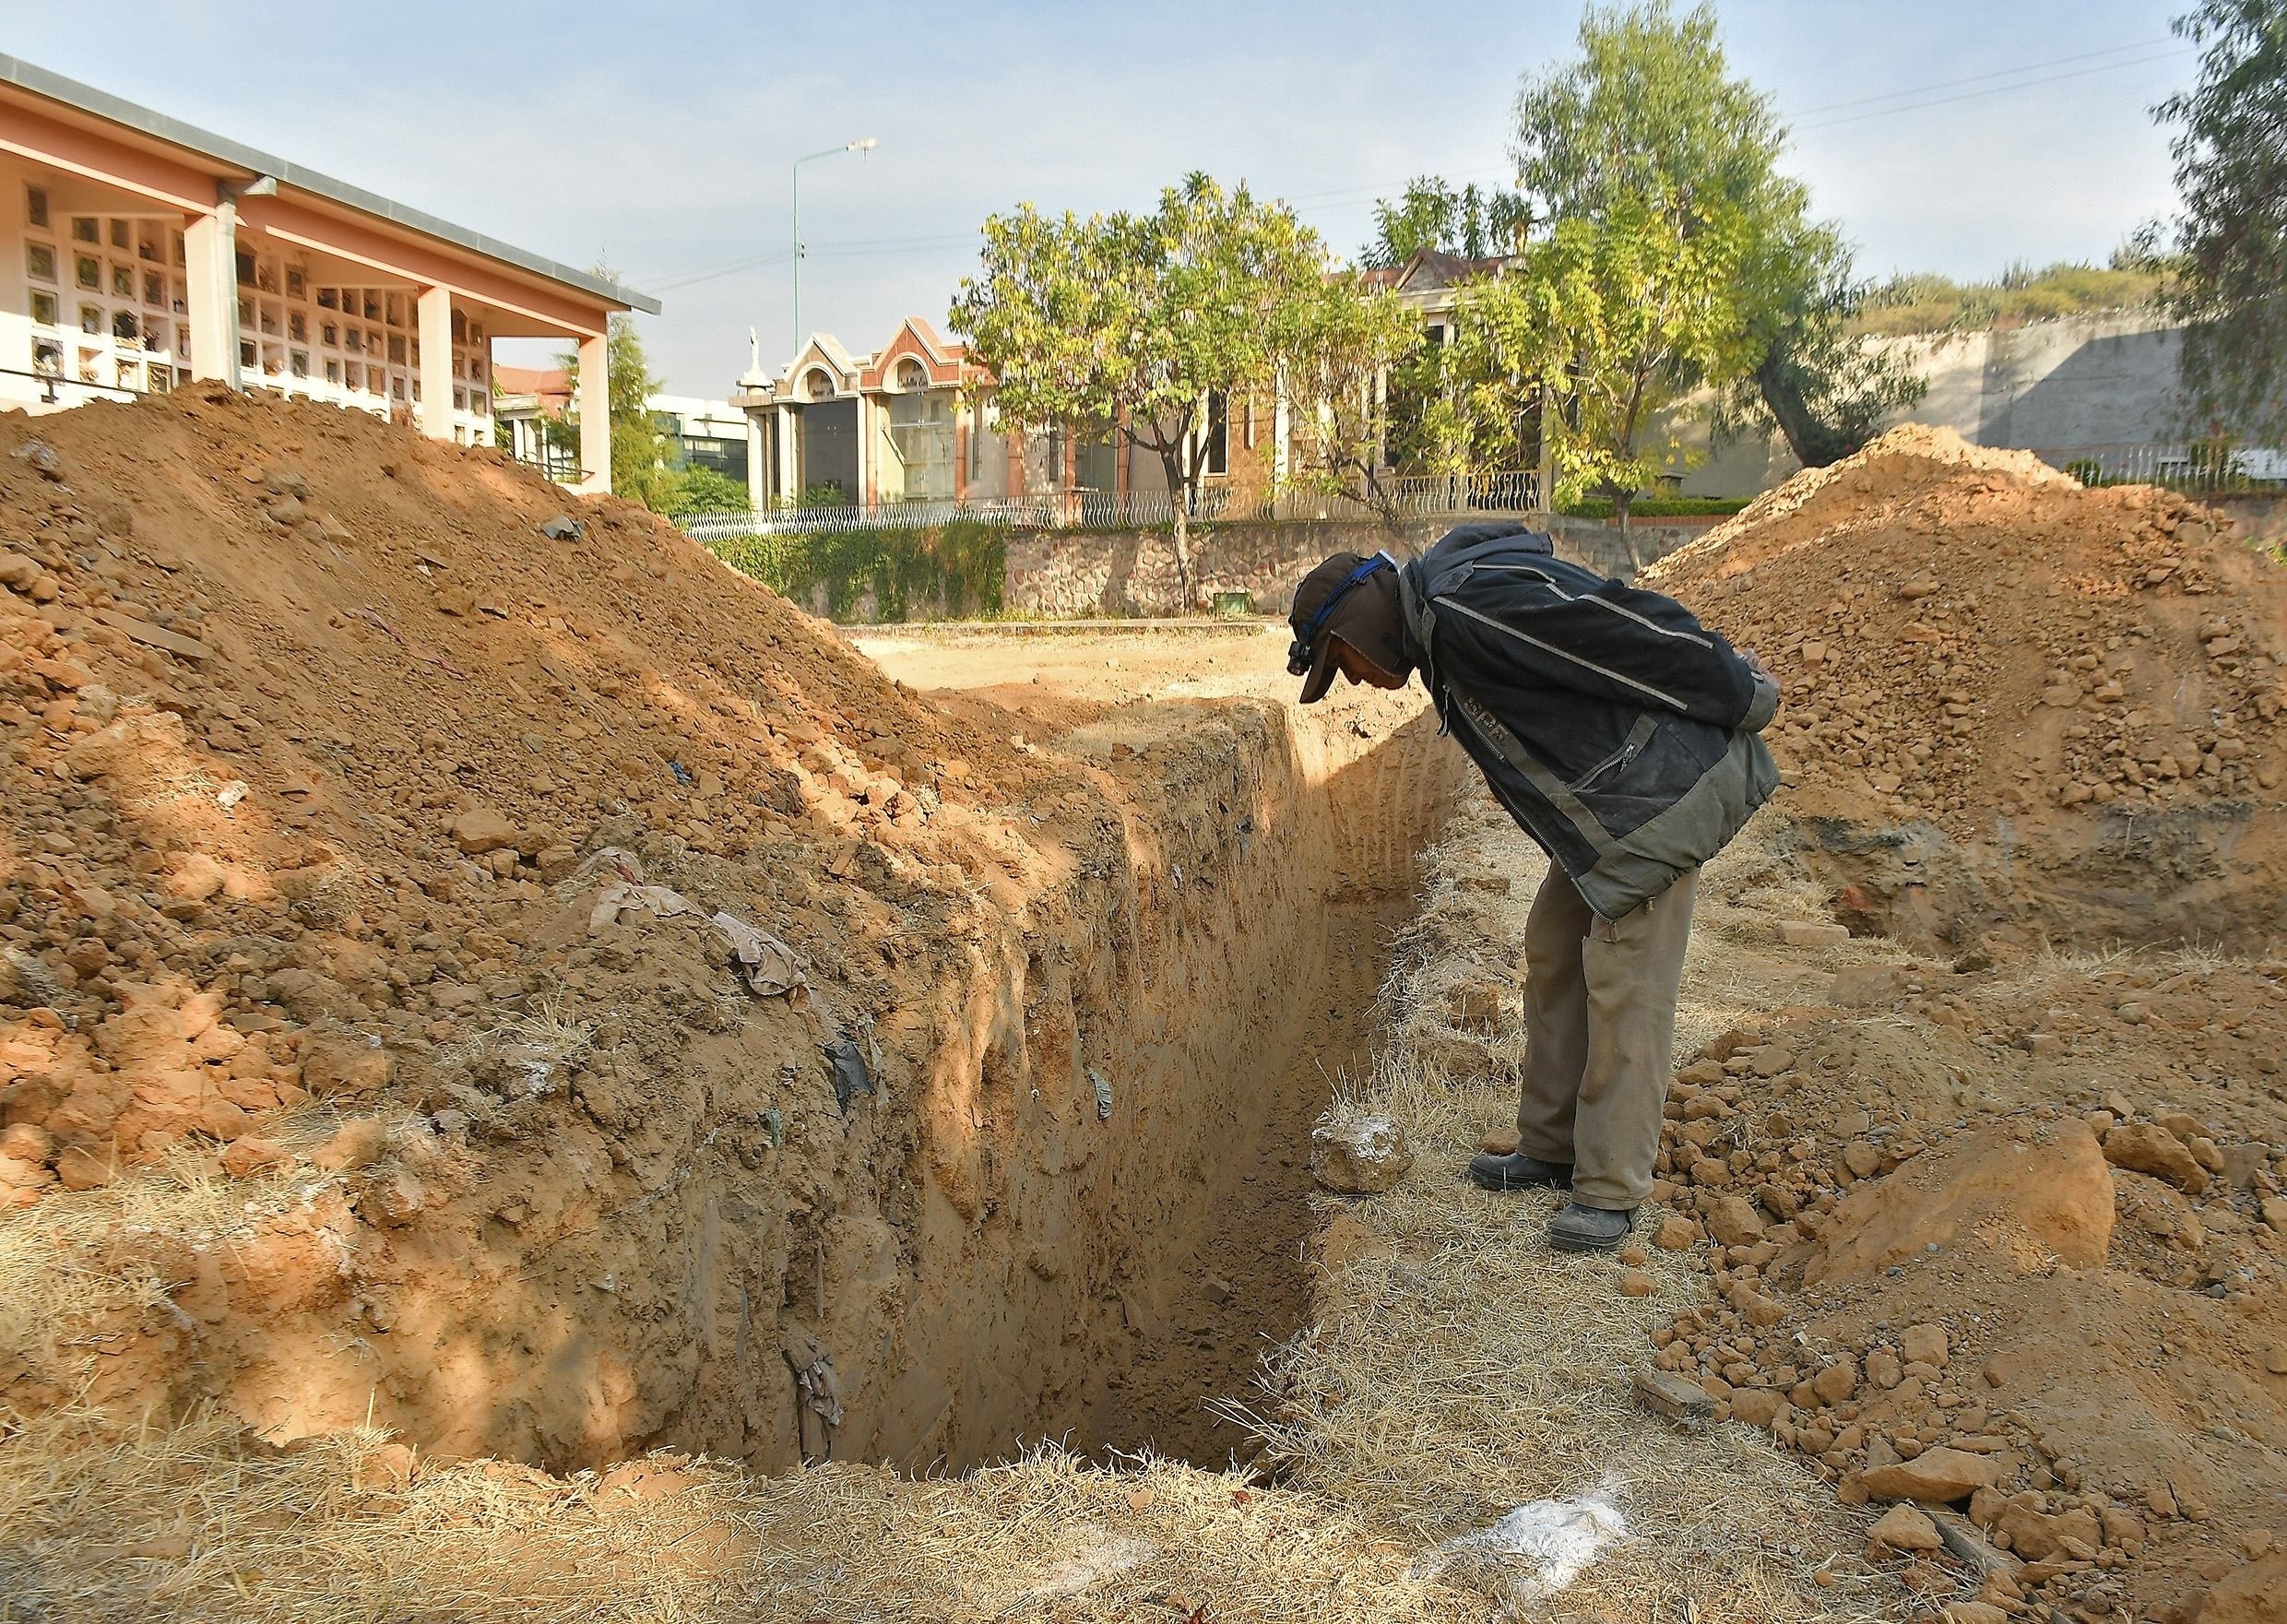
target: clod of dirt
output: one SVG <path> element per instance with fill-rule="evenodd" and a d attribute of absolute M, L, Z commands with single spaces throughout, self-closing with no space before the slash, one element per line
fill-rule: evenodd
<path fill-rule="evenodd" d="M 1390 1189 L 1411 1167 L 1415 1157 L 1400 1124 L 1387 1116 L 1342 1117 L 1312 1127 L 1309 1165 L 1312 1177 L 1325 1189 L 1346 1194 L 1372 1194 Z"/>
<path fill-rule="evenodd" d="M 1846 1199 L 1823 1228 L 1803 1272 L 1807 1283 L 1866 1277 L 1905 1259 L 1972 1239 L 1982 1248 L 2007 1248 L 2017 1236 L 2029 1247 L 2028 1267 L 2040 1267 L 2044 1254 L 2080 1268 L 2102 1264 L 2109 1250 L 2115 1217 L 2115 1192 L 2106 1157 L 2087 1124 L 2074 1119 L 2040 1132 L 2007 1123 L 1952 1143 L 1941 1154 L 1925 1155 L 1888 1179 L 1864 1186 Z M 1915 1350 L 1911 1328 L 1901 1352 L 1908 1363 L 1927 1356 Z M 1944 1334 L 1933 1327 L 1937 1357 L 1927 1362 L 1943 1364 Z"/>

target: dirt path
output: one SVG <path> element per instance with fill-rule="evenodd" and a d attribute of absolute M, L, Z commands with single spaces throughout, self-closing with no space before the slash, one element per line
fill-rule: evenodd
<path fill-rule="evenodd" d="M 1097 1431 L 1102 1443 L 1127 1452 L 1145 1448 L 1214 1470 L 1256 1453 L 1252 1435 L 1210 1404 L 1219 1400 L 1255 1405 L 1262 1357 L 1309 1322 L 1312 1302 L 1310 1177 L 1307 1167 L 1309 1128 L 1332 1097 L 1338 1078 L 1358 1078 L 1370 1063 L 1376 991 L 1388 962 L 1390 937 L 1411 910 L 1407 905 L 1383 901 L 1331 909 L 1325 966 L 1307 1037 L 1274 1088 L 1270 1117 L 1260 1135 L 1231 1160 L 1249 1170 L 1214 1196 L 1214 1226 L 1199 1249 L 1190 1284 L 1149 1337 L 1134 1373 L 1115 1397 Z"/>

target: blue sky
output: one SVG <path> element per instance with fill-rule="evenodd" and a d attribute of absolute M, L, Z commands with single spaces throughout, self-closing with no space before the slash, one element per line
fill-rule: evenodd
<path fill-rule="evenodd" d="M 804 168 L 804 322 L 867 350 L 908 310 L 941 323 L 984 215 L 1024 200 L 1082 211 L 1148 206 L 1159 187 L 1195 168 L 1286 197 L 1345 255 L 1369 236 L 1371 201 L 1423 172 L 1499 184 L 1518 77 L 1570 52 L 1578 0 L 1096 4 L 1094 0 L 913 5 L 561 3 L 544 9 L 399 0 L 379 9 L 207 0 L 109 0 L 98 27 L 85 6 L 11 6 L 0 49 L 565 262 L 608 262 L 667 305 L 642 325 L 655 367 L 676 392 L 720 396 L 744 365 L 750 325 L 775 368 L 791 350 L 788 162 L 794 155 L 873 135 L 880 148 Z M 1726 0 L 1719 8 L 1734 67 L 1771 92 L 1796 131 L 1788 163 L 1859 246 L 1861 268 L 1990 276 L 2014 260 L 2102 259 L 2134 225 L 2172 207 L 2171 162 L 2149 107 L 2190 77 L 2193 59 L 2167 30 L 2178 5 L 2119 0 Z"/>

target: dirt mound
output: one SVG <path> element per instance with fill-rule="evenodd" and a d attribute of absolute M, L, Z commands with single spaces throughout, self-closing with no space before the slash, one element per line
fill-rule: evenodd
<path fill-rule="evenodd" d="M 2007 1553 L 1989 1597 L 2155 1616 L 2235 1575 L 2287 1527 L 2287 1485 L 2275 1467 L 2287 1430 L 2287 1122 L 2275 1079 L 2287 1026 L 2281 966 L 2192 960 L 2169 969 L 2118 960 L 1962 976 L 1930 970 L 1845 970 L 1835 991 L 1849 1010 L 1791 1009 L 1725 1034 L 1677 1076 L 1662 1158 L 1665 1196 L 1694 1218 L 1673 1242 L 1706 1241 L 1715 1296 L 1653 1336 L 1659 1365 L 1699 1380 L 1737 1416 L 1811 1458 L 1849 1500 L 1948 1501 Z M 1888 1030 L 1922 1053 L 1946 1087 L 1900 1086 L 1879 1038 Z"/>
<path fill-rule="evenodd" d="M 2260 936 L 2276 928 L 2277 854 L 2265 828 L 2287 758 L 2278 717 L 2287 699 L 2287 576 L 2194 502 L 2151 487 L 2087 489 L 2026 454 L 1971 448 L 1948 431 L 1908 426 L 1834 466 L 1804 473 L 1654 567 L 1647 581 L 1682 598 L 1772 663 L 1787 698 L 1768 738 L 1793 787 L 1797 817 L 1858 832 L 1834 837 L 1873 888 L 1866 925 L 1948 941 L 2000 920 L 2148 942 L 2193 932 Z M 2014 874 L 1989 851 L 1949 854 L 1968 871 L 1937 879 L 1921 843 L 1997 846 L 2032 858 L 2032 875 Z M 2174 896 L 2139 918 L 2122 895 L 2156 870 L 2174 869 Z M 1895 832 L 1870 851 L 1862 836 L 1875 827 Z M 1903 907 L 1898 892 L 1929 886 Z"/>
<path fill-rule="evenodd" d="M 779 1469 L 823 1453 L 964 1463 L 1007 1450 L 1023 1428 L 1140 1444 L 1131 1374 L 1163 1345 L 1244 1320 L 1251 1304 L 1208 1302 L 1169 1323 L 1217 1191 L 1238 1183 L 1270 1112 L 1270 1092 L 1219 1087 L 1230 1069 L 1278 1075 L 1327 966 L 1326 895 L 1404 885 L 1412 850 L 1379 808 L 1400 778 L 1434 806 L 1452 772 L 1380 773 L 1425 753 L 1393 695 L 1321 741 L 1274 702 L 1198 703 L 1153 726 L 1018 717 L 982 701 L 941 705 L 894 684 L 832 632 L 623 502 L 580 503 L 504 459 L 309 404 L 205 391 L 0 426 L 0 1403 L 30 1411 L 80 1395 L 140 1410 L 212 1399 L 277 1438 L 375 1421 L 427 1451 L 590 1465 L 664 1442 Z"/>

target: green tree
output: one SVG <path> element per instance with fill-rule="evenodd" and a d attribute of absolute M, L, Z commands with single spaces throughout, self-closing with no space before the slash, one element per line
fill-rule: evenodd
<path fill-rule="evenodd" d="M 646 404 L 660 381 L 648 371 L 647 358 L 632 317 L 622 313 L 610 317 L 607 338 L 608 395 L 611 431 L 610 472 L 613 492 L 660 512 L 675 482 L 665 464 L 666 443 Z M 561 353 L 558 360 L 571 378 L 571 405 L 555 433 L 575 452 L 578 447 L 579 362 L 576 350 Z"/>
<path fill-rule="evenodd" d="M 1689 391 L 1704 378 L 1732 375 L 1751 363 L 1754 338 L 1741 316 L 1739 271 L 1750 228 L 1736 209 L 1679 209 L 1656 181 L 1614 196 L 1598 216 L 1560 218 L 1504 275 L 1472 285 L 1457 303 L 1454 340 L 1441 352 L 1442 385 L 1432 393 L 1426 427 L 1440 466 L 1451 472 L 1513 465 L 1524 455 L 1524 434 L 1538 404 L 1538 432 L 1556 475 L 1558 498 L 1608 498 L 1626 535 L 1632 499 L 1679 455 L 1671 430 L 1665 444 L 1653 438 Z"/>
<path fill-rule="evenodd" d="M 660 511 L 671 516 L 701 513 L 746 513 L 751 507 L 747 485 L 712 468 L 694 465 L 679 471 L 666 471 L 660 484 Z"/>
<path fill-rule="evenodd" d="M 1175 500 L 1175 542 L 1182 593 L 1191 595 L 1187 527 L 1209 458 L 1208 415 L 1214 403 L 1271 384 L 1298 349 L 1329 262 L 1318 237 L 1282 204 L 1257 202 L 1243 184 L 1228 194 L 1203 173 L 1165 192 L 1154 214 L 1048 218 L 1027 204 L 985 221 L 981 272 L 963 281 L 952 310 L 952 325 L 994 377 L 993 397 L 1003 421 L 1024 430 L 1064 429 L 1070 436 L 1117 434 L 1159 457 Z"/>
<path fill-rule="evenodd" d="M 2280 0 L 2203 0 L 2174 25 L 2202 50 L 2197 83 L 2162 104 L 2158 114 L 2181 127 L 2173 146 L 2182 206 L 2177 231 L 2181 258 L 2173 302 L 2195 323 L 2185 331 L 2182 380 L 2195 425 L 2210 434 L 2229 431 L 2274 444 L 2287 442 L 2287 4 Z"/>
<path fill-rule="evenodd" d="M 1847 329 L 1860 293 L 1851 276 L 1849 249 L 1835 231 L 1809 219 L 1807 189 L 1776 167 L 1787 136 L 1770 97 L 1729 72 L 1712 5 L 1702 4 L 1679 16 L 1666 1 L 1586 10 L 1579 29 L 1579 60 L 1526 79 L 1518 95 L 1513 153 L 1525 202 L 1544 219 L 1601 219 L 1626 199 L 1662 196 L 1685 236 L 1716 224 L 1737 234 L 1738 316 L 1751 338 L 1749 362 L 1737 374 L 1703 379 L 1727 398 L 1731 422 L 1774 421 L 1805 466 L 1823 466 L 1860 441 L 1886 412 L 1919 396 L 1901 360 L 1853 344 Z"/>
<path fill-rule="evenodd" d="M 1360 262 L 1370 267 L 1388 268 L 1404 266 L 1419 250 L 1429 249 L 1475 259 L 1519 251 L 1532 218 L 1524 200 L 1511 193 L 1482 190 L 1473 183 L 1457 189 L 1440 177 L 1429 175 L 1414 178 L 1397 201 L 1382 200 L 1375 204 L 1376 237 L 1363 251 Z"/>
<path fill-rule="evenodd" d="M 1357 493 L 1387 522 L 1394 518 L 1382 479 L 1382 469 L 1392 460 L 1391 421 L 1382 382 L 1405 364 L 1421 341 L 1417 314 L 1389 290 L 1369 288 L 1357 272 L 1345 270 L 1325 277 L 1305 316 L 1296 356 L 1289 362 L 1285 380 L 1296 463 L 1290 480 L 1298 488 Z"/>
<path fill-rule="evenodd" d="M 1822 467 L 1854 454 L 1878 433 L 1888 418 L 1918 403 L 1926 394 L 1928 382 L 1860 331 L 1860 314 L 1871 290 L 1853 278 L 1850 251 L 1835 231 L 1824 226 L 1806 225 L 1785 243 L 1778 272 L 1748 280 L 1759 295 L 1747 350 L 1753 367 L 1718 390 L 1713 423 L 1720 438 L 1778 428 L 1803 467 Z"/>

